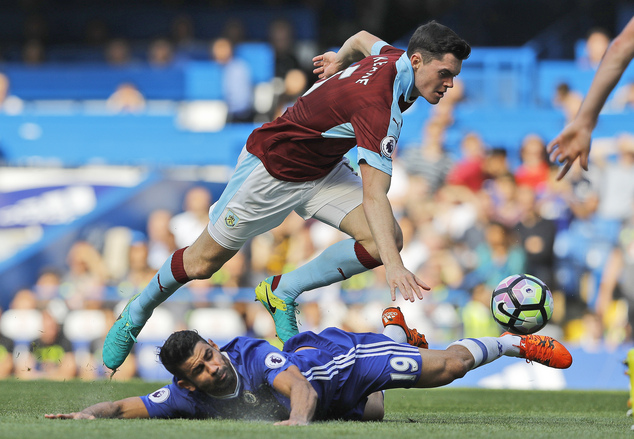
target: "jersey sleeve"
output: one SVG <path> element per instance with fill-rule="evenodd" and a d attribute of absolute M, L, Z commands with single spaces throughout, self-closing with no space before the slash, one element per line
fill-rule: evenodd
<path fill-rule="evenodd" d="M 364 161 L 369 165 L 386 173 L 391 176 L 392 174 L 392 155 L 396 147 L 397 140 L 397 136 L 390 134 L 389 129 L 391 114 L 389 110 L 375 107 L 370 107 L 356 113 L 352 119 L 352 123 L 356 135 L 358 147 L 358 162 Z"/>
<path fill-rule="evenodd" d="M 140 396 L 148 412 L 150 418 L 194 418 L 198 417 L 194 401 L 182 394 L 183 391 L 174 387 L 174 383 L 154 391 L 148 395 Z"/>
<path fill-rule="evenodd" d="M 254 384 L 259 385 L 268 385 L 272 387 L 274 381 L 278 374 L 286 370 L 292 364 L 288 359 L 288 354 L 267 343 L 261 343 L 250 352 L 250 357 L 247 363 L 250 375 L 254 380 Z"/>

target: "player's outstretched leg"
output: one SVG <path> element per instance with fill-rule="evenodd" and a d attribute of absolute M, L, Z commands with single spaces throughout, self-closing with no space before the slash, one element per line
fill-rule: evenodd
<path fill-rule="evenodd" d="M 551 337 L 547 336 L 531 334 L 527 335 L 518 335 L 507 332 L 502 335 L 504 336 L 509 335 L 517 338 L 512 345 L 519 347 L 519 357 L 524 358 L 529 362 L 536 362 L 554 368 L 564 369 L 570 367 L 572 363 L 572 357 L 569 351 L 560 343 Z"/>
<path fill-rule="evenodd" d="M 283 342 L 298 333 L 296 315 L 296 298 L 303 292 L 344 280 L 354 275 L 381 265 L 365 249 L 364 247 L 353 239 L 348 239 L 336 243 L 328 247 L 317 257 L 291 272 L 267 278 L 256 287 L 256 299 L 262 303 L 273 318 L 278 338 Z"/>
<path fill-rule="evenodd" d="M 255 289 L 256 299 L 261 302 L 274 320 L 277 336 L 283 344 L 290 338 L 298 333 L 298 329 L 296 317 L 297 308 L 297 303 L 292 299 L 283 300 L 274 293 L 279 281 L 280 276 L 271 276 L 261 282 Z"/>
<path fill-rule="evenodd" d="M 476 368 L 482 365 L 487 364 L 503 356 L 507 356 L 523 358 L 530 362 L 534 361 L 550 367 L 564 369 L 569 367 L 572 363 L 572 356 L 564 346 L 551 337 L 538 335 L 518 335 L 507 332 L 498 337 L 465 338 L 454 342 L 449 346 L 459 345 L 467 348 L 475 360 L 472 368 Z"/>
<path fill-rule="evenodd" d="M 383 333 L 396 341 L 401 341 L 399 335 L 401 331 L 405 336 L 405 341 L 410 345 L 425 349 L 428 349 L 428 344 L 424 335 L 419 333 L 416 329 L 410 328 L 407 325 L 403 314 L 399 307 L 387 307 L 382 314 L 382 321 L 385 329 Z M 398 328 L 396 334 L 391 334 L 392 330 Z"/>
<path fill-rule="evenodd" d="M 132 349 L 138 335 L 155 308 L 164 301 L 179 288 L 190 280 L 186 275 L 183 264 L 183 254 L 185 249 L 180 249 L 175 252 L 163 265 L 142 292 L 133 297 L 128 303 L 108 333 L 105 339 L 102 354 L 103 364 L 114 371 L 124 362 Z"/>

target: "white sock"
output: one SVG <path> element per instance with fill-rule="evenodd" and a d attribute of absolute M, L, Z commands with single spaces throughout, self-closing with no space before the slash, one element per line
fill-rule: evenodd
<path fill-rule="evenodd" d="M 390 338 L 394 341 L 398 343 L 407 343 L 407 335 L 401 326 L 392 324 L 393 325 L 388 325 L 384 328 L 383 335 L 384 335 Z"/>
<path fill-rule="evenodd" d="M 519 356 L 519 345 L 520 337 L 509 334 L 501 337 L 491 337 L 471 338 L 461 339 L 449 345 L 461 345 L 468 349 L 475 361 L 472 369 L 474 369 L 484 364 L 488 364 L 504 355 L 515 357 Z"/>

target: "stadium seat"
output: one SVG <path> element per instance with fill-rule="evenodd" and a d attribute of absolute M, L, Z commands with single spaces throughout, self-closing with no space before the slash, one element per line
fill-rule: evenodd
<path fill-rule="evenodd" d="M 160 363 L 158 359 L 157 350 L 176 328 L 175 318 L 171 312 L 164 307 L 159 307 L 154 310 L 152 315 L 139 335 L 138 342 L 135 347 L 135 352 L 137 359 L 137 372 L 142 379 L 154 381 L 170 379 L 171 375 Z"/>
<path fill-rule="evenodd" d="M 11 339 L 17 344 L 27 344 L 38 338 L 42 329 L 42 316 L 40 311 L 33 309 L 20 309 L 14 310 L 10 309 L 4 312 L 0 320 L 0 332 Z"/>
<path fill-rule="evenodd" d="M 78 346 L 85 347 L 95 340 L 103 336 L 106 330 L 106 317 L 103 310 L 76 310 L 69 312 L 64 321 L 64 334 L 77 348 Z"/>
<path fill-rule="evenodd" d="M 242 318 L 238 312 L 231 308 L 200 308 L 192 311 L 189 316 L 187 323 L 188 328 L 196 330 L 205 338 L 210 338 L 217 344 L 221 346 L 235 337 L 245 335 L 246 331 L 246 326 Z"/>

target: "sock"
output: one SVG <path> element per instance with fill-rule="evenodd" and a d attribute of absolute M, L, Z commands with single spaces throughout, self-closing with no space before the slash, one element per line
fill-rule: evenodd
<path fill-rule="evenodd" d="M 407 335 L 402 327 L 398 325 L 391 324 L 384 327 L 383 335 L 384 335 L 390 338 L 394 341 L 398 343 L 407 343 Z"/>
<path fill-rule="evenodd" d="M 347 279 L 354 275 L 379 266 L 381 263 L 377 261 L 367 252 L 363 246 L 352 239 L 348 239 L 336 243 L 325 249 L 319 256 L 300 267 L 279 277 L 279 281 L 274 289 L 276 296 L 284 300 L 294 300 L 303 292 L 324 286 Z"/>
<path fill-rule="evenodd" d="M 450 344 L 450 346 L 457 345 L 463 346 L 469 350 L 475 360 L 472 370 L 484 364 L 487 364 L 499 358 L 503 355 L 512 356 L 519 356 L 519 347 L 513 345 L 514 341 L 519 346 L 519 336 L 506 335 L 502 337 L 492 337 L 470 338 L 462 339 Z"/>
<path fill-rule="evenodd" d="M 153 278 L 140 294 L 130 303 L 129 308 L 130 319 L 134 324 L 139 325 L 145 324 L 151 315 L 154 309 L 168 298 L 179 288 L 190 280 L 186 274 L 183 264 L 183 253 L 185 248 L 175 251 L 166 261 Z"/>

